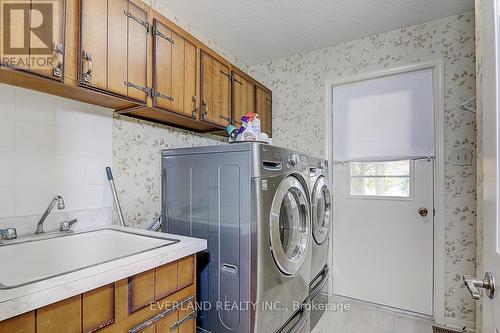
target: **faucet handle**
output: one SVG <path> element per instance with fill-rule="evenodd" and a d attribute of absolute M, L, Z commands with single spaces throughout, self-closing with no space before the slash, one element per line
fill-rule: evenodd
<path fill-rule="evenodd" d="M 60 224 L 60 230 L 61 232 L 65 232 L 72 231 L 71 228 L 74 224 L 78 222 L 78 221 L 79 220 L 75 219 L 70 221 L 65 221 Z"/>
<path fill-rule="evenodd" d="M 18 238 L 17 237 L 17 230 L 14 228 L 9 228 L 5 229 L 0 229 L 0 239 L 10 240 Z"/>

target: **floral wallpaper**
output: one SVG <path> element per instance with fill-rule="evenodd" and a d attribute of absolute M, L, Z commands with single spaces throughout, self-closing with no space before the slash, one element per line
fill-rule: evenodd
<path fill-rule="evenodd" d="M 464 167 L 451 165 L 452 151 L 459 149 L 476 149 L 476 117 L 474 113 L 461 110 L 460 105 L 465 99 L 476 96 L 475 81 L 476 77 L 474 25 L 474 14 L 472 12 L 373 36 L 310 52 L 267 62 L 249 67 L 249 73 L 273 90 L 273 140 L 276 145 L 297 149 L 314 155 L 325 156 L 325 81 L 341 77 L 444 57 L 445 65 L 446 171 L 446 300 L 445 315 L 450 321 L 475 326 L 475 303 L 464 288 L 461 278 L 462 274 L 476 274 L 476 166 Z"/>
<path fill-rule="evenodd" d="M 155 218 L 161 214 L 161 150 L 165 149 L 218 144 L 222 143 L 221 138 L 209 135 L 200 135 L 196 133 L 125 117 L 115 116 L 114 137 L 114 169 L 116 185 L 126 223 L 130 226 L 142 228 L 146 228 Z"/>

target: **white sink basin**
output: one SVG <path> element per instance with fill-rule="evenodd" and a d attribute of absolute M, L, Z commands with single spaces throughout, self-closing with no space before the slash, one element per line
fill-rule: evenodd
<path fill-rule="evenodd" d="M 106 229 L 81 233 L 69 234 L 60 237 L 36 240 L 7 245 L 0 245 L 0 257 L 4 263 L 9 263 L 8 267 L 4 266 L 0 271 L 0 289 L 11 289 L 90 267 L 136 254 L 177 243 L 177 240 L 160 237 L 151 237 L 113 229 Z"/>

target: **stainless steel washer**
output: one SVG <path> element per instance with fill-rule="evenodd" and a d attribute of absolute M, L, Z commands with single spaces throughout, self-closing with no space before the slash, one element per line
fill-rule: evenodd
<path fill-rule="evenodd" d="M 164 223 L 163 229 L 170 233 L 208 239 L 208 249 L 198 256 L 198 301 L 205 305 L 198 313 L 197 324 L 201 330 L 210 332 L 275 333 L 284 327 L 295 326 L 290 321 L 297 313 L 308 296 L 311 271 L 311 227 L 310 196 L 307 173 L 308 157 L 293 151 L 257 143 L 240 143 L 227 145 L 168 150 L 162 152 L 163 186 L 162 195 Z M 296 324 L 305 327 L 304 320 L 298 320 Z"/>

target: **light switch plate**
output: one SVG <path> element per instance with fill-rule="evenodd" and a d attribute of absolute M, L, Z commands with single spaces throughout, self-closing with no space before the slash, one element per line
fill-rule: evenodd
<path fill-rule="evenodd" d="M 473 162 L 473 151 L 471 150 L 456 150 L 453 152 L 452 161 L 452 165 L 455 166 L 472 166 Z"/>

